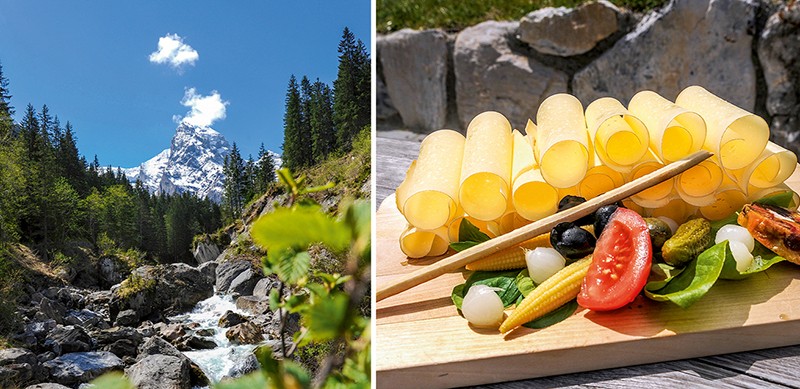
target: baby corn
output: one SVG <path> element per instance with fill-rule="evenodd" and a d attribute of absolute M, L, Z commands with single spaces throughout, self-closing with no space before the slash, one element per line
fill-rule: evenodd
<path fill-rule="evenodd" d="M 466 270 L 477 271 L 498 271 L 516 269 L 522 269 L 527 266 L 525 256 L 526 250 L 532 250 L 538 247 L 552 247 L 550 240 L 550 233 L 545 233 L 524 242 L 517 246 L 511 247 L 489 255 L 466 265 Z M 591 225 L 582 227 L 592 234 L 594 229 Z"/>
<path fill-rule="evenodd" d="M 501 325 L 499 329 L 501 333 L 505 333 L 542 316 L 552 311 L 576 297 L 580 291 L 582 282 L 592 262 L 592 256 L 590 255 L 562 269 L 539 285 L 522 301 L 512 313 Z"/>

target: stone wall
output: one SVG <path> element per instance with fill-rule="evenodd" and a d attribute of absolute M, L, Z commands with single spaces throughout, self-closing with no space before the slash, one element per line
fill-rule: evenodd
<path fill-rule="evenodd" d="M 438 30 L 404 30 L 377 38 L 378 81 L 377 102 L 378 130 L 402 127 L 425 133 L 447 127 L 463 130 L 474 115 L 487 110 L 495 110 L 507 115 L 514 128 L 522 128 L 546 96 L 561 92 L 573 93 L 586 105 L 598 97 L 613 96 L 625 104 L 638 90 L 651 89 L 672 100 L 686 86 L 697 84 L 734 103 L 771 121 L 772 139 L 800 154 L 800 38 L 800 3 L 763 0 L 674 0 L 663 7 L 644 14 L 631 13 L 602 0 L 575 8 L 546 8 L 528 14 L 519 21 L 488 21 L 451 34 Z"/>

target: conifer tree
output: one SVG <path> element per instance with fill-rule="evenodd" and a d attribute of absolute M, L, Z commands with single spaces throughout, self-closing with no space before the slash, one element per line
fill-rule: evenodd
<path fill-rule="evenodd" d="M 302 147 L 302 119 L 300 93 L 296 79 L 293 74 L 290 78 L 289 85 L 286 96 L 286 107 L 284 117 L 284 130 L 283 157 L 284 165 L 291 169 L 296 169 L 304 165 L 304 159 Z"/>
<path fill-rule="evenodd" d="M 333 119 L 333 98 L 331 88 L 317 79 L 312 88 L 312 98 L 311 102 L 312 106 L 311 128 L 313 160 L 318 163 L 324 160 L 330 153 L 336 149 L 336 138 L 335 127 Z"/>
<path fill-rule="evenodd" d="M 255 181 L 255 185 L 256 191 L 259 195 L 265 193 L 269 184 L 275 181 L 275 164 L 273 159 L 262 143 L 260 146 L 258 154 L 257 169 Z"/>
<path fill-rule="evenodd" d="M 244 171 L 244 162 L 242 159 L 236 143 L 234 143 L 229 154 L 225 157 L 223 169 L 225 176 L 223 194 L 223 201 L 231 217 L 238 218 L 241 214 L 245 199 L 246 191 L 246 187 Z"/>
<path fill-rule="evenodd" d="M 337 130 L 337 147 L 341 150 L 349 151 L 353 139 L 359 131 L 370 123 L 370 101 L 371 97 L 370 80 L 370 60 L 365 46 L 361 40 L 357 40 L 351 31 L 345 27 L 338 49 L 339 55 L 339 64 L 337 78 L 334 82 L 334 119 Z"/>
<path fill-rule="evenodd" d="M 9 142 L 12 134 L 13 122 L 12 115 L 15 113 L 10 100 L 12 96 L 10 93 L 8 79 L 3 76 L 2 62 L 0 65 L 0 145 Z"/>

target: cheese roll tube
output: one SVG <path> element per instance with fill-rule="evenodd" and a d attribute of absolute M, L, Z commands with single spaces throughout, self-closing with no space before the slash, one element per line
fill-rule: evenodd
<path fill-rule="evenodd" d="M 428 256 L 436 256 L 445 254 L 449 247 L 449 243 L 446 226 L 433 230 L 424 230 L 408 225 L 406 229 L 401 235 L 399 239 L 401 251 L 410 258 L 420 258 Z"/>
<path fill-rule="evenodd" d="M 670 200 L 670 196 L 673 191 L 674 185 L 674 177 L 673 177 L 631 196 L 631 200 L 640 206 L 646 208 L 657 208 L 667 205 Z M 653 172 L 665 166 L 665 164 L 658 160 L 650 150 L 639 163 L 638 162 L 628 174 L 627 179 L 627 183 L 645 175 Z"/>
<path fill-rule="evenodd" d="M 707 124 L 707 135 L 703 147 L 715 154 L 723 168 L 732 170 L 741 169 L 752 163 L 764 150 L 767 144 L 769 136 L 769 127 L 764 119 L 740 108 L 714 95 L 700 86 L 690 86 L 683 90 L 676 99 L 677 104 L 689 110 L 699 113 Z"/>
<path fill-rule="evenodd" d="M 629 111 L 643 122 L 647 127 L 650 137 L 650 147 L 658 158 L 667 164 L 676 161 L 701 149 L 706 138 L 706 123 L 700 115 L 675 104 L 656 93 L 648 90 L 639 92 L 632 97 L 628 106 Z"/>
<path fill-rule="evenodd" d="M 422 229 L 431 230 L 447 225 L 449 221 L 457 216 L 457 205 L 459 182 L 465 142 L 464 136 L 457 132 L 450 130 L 440 130 L 432 133 L 425 138 L 421 144 L 418 158 L 414 167 L 407 176 L 406 180 L 397 191 L 397 200 L 398 208 L 405 217 L 409 224 Z"/>
<path fill-rule="evenodd" d="M 585 121 L 583 108 L 579 100 L 571 95 L 562 93 L 550 96 L 541 103 L 537 113 L 537 127 L 535 143 L 537 150 L 538 161 L 542 175 L 547 182 L 557 188 L 568 188 L 576 185 L 583 179 L 593 157 Z"/>
<path fill-rule="evenodd" d="M 513 169 L 512 204 L 513 208 L 519 216 L 527 220 L 534 221 L 550 215 L 556 212 L 559 200 L 558 191 L 544 180 L 534 158 L 533 147 L 528 136 L 523 136 L 516 129 L 513 133 Z M 531 124 L 529 120 L 529 129 Z"/>
<path fill-rule="evenodd" d="M 675 187 L 678 194 L 683 200 L 692 205 L 697 206 L 705 206 L 711 204 L 714 200 L 714 194 L 722 183 L 725 175 L 717 160 L 709 159 L 696 165 L 675 177 Z"/>
<path fill-rule="evenodd" d="M 747 195 L 740 189 L 736 183 L 726 176 L 723 180 L 723 183 L 714 195 L 714 200 L 710 205 L 704 206 L 699 208 L 699 212 L 703 217 L 712 221 L 720 220 L 730 215 L 735 211 L 741 210 L 742 206 L 747 203 Z"/>
<path fill-rule="evenodd" d="M 598 156 L 593 166 L 587 172 L 583 180 L 579 183 L 578 188 L 579 194 L 587 200 L 598 196 L 613 189 L 623 185 L 625 182 L 623 174 L 601 163 Z"/>
<path fill-rule="evenodd" d="M 743 190 L 749 192 L 756 192 L 761 189 L 770 188 L 782 183 L 791 176 L 797 165 L 797 156 L 792 152 L 772 142 L 768 142 L 767 147 L 757 159 L 750 165 L 742 169 L 730 171 L 730 174 Z"/>
<path fill-rule="evenodd" d="M 608 97 L 595 100 L 587 107 L 585 113 L 586 121 L 596 154 L 605 165 L 617 171 L 624 171 L 643 157 L 649 146 L 650 138 L 648 131 L 643 122 L 629 112 L 618 100 Z"/>
<path fill-rule="evenodd" d="M 459 201 L 461 206 L 467 214 L 477 219 L 485 221 L 491 221 L 499 218 L 505 214 L 510 193 L 512 162 L 512 133 L 510 123 L 502 114 L 490 111 L 482 113 L 475 117 L 468 126 L 466 140 L 461 168 L 461 178 L 459 194 Z"/>

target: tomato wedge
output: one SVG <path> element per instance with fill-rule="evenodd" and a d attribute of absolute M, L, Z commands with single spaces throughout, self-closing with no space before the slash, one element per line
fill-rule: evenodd
<path fill-rule="evenodd" d="M 652 262 L 652 248 L 647 225 L 643 218 L 633 210 L 619 207 L 613 214 L 598 240 L 593 255 L 592 263 L 584 280 L 577 301 L 583 307 L 597 311 L 604 311 L 618 309 L 633 301 L 646 284 Z"/>

